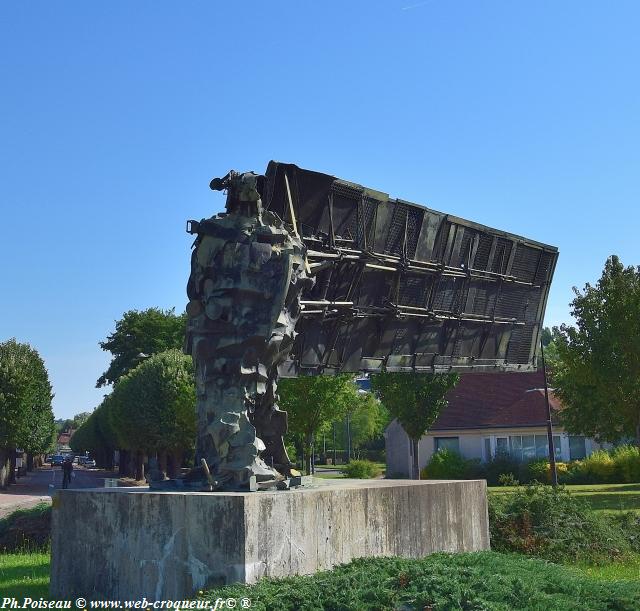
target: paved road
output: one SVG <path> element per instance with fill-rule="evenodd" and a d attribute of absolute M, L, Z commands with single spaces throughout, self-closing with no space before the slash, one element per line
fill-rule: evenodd
<path fill-rule="evenodd" d="M 17 509 L 31 507 L 42 501 L 50 502 L 53 491 L 62 487 L 62 471 L 60 467 L 52 468 L 48 465 L 17 480 L 17 484 L 11 486 L 5 491 L 0 491 L 0 518 Z M 74 471 L 75 477 L 72 478 L 70 488 L 87 488 L 104 487 L 104 478 L 109 477 L 116 477 L 115 473 L 103 470 L 89 469 L 74 465 Z"/>

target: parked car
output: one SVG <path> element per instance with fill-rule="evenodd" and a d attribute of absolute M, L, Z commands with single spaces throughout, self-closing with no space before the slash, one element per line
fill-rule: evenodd
<path fill-rule="evenodd" d="M 62 455 L 55 455 L 51 457 L 51 465 L 54 466 L 62 466 L 65 457 Z"/>
<path fill-rule="evenodd" d="M 92 468 L 96 467 L 96 463 L 95 460 L 89 457 L 79 457 L 78 461 L 80 465 L 85 465 L 83 466 L 88 467 Z"/>

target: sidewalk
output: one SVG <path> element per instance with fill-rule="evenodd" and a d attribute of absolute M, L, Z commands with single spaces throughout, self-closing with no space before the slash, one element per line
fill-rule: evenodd
<path fill-rule="evenodd" d="M 17 483 L 13 485 L 9 486 L 7 490 L 0 490 L 0 519 L 18 509 L 25 509 L 34 506 L 43 501 L 50 502 L 51 498 L 49 491 L 49 484 L 54 483 L 54 479 L 58 484 L 61 479 L 61 472 L 45 468 L 47 469 L 37 470 L 17 479 Z"/>

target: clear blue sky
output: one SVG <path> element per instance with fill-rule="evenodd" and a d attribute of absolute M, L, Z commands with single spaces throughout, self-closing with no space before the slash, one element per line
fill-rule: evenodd
<path fill-rule="evenodd" d="M 45 359 L 54 388 L 56 416 L 65 417 L 96 407 L 105 391 L 93 388 L 110 357 L 97 347 L 125 310 L 152 306 L 184 308 L 191 239 L 184 231 L 186 219 L 207 217 L 223 208 L 222 196 L 207 189 L 209 180 L 232 169 L 263 171 L 271 158 L 331 173 L 418 203 L 558 246 L 561 253 L 547 311 L 546 324 L 570 322 L 571 287 L 597 280 L 607 255 L 617 253 L 626 264 L 639 264 L 640 194 L 640 2 L 445 0 L 281 2 L 147 1 L 3 1 L 0 5 L 0 341 L 10 337 L 33 344 Z"/>

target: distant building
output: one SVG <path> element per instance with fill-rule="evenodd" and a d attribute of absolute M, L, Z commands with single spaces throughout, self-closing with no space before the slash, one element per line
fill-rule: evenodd
<path fill-rule="evenodd" d="M 422 470 L 433 454 L 441 448 L 448 448 L 456 451 L 466 458 L 479 459 L 484 462 L 500 452 L 506 452 L 521 460 L 548 457 L 548 448 L 544 388 L 544 378 L 542 372 L 526 373 L 483 373 L 462 375 L 459 384 L 448 395 L 449 405 L 442 413 L 430 431 L 419 441 L 419 465 Z M 409 476 L 411 463 L 411 447 L 408 437 L 398 422 L 394 420 L 385 431 L 387 466 L 387 473 L 393 476 Z M 600 447 L 594 440 L 580 436 L 570 435 L 554 422 L 554 443 L 557 461 L 580 460 Z M 552 412 L 556 413 L 562 408 L 559 400 L 550 390 L 549 397 Z"/>
<path fill-rule="evenodd" d="M 60 433 L 57 438 L 56 447 L 57 453 L 64 453 L 72 451 L 69 445 L 70 441 L 72 437 L 75 432 L 75 429 L 67 429 L 69 430 Z"/>

